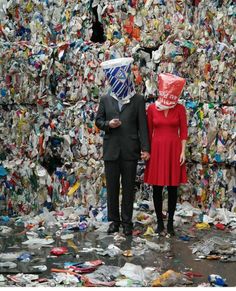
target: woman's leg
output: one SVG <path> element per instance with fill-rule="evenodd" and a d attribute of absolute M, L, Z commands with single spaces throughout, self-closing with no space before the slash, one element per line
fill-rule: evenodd
<path fill-rule="evenodd" d="M 162 205 L 163 203 L 162 198 L 162 194 L 163 186 L 159 186 L 153 185 L 153 198 L 154 206 L 157 218 L 157 224 L 158 224 L 156 232 L 159 233 L 160 233 L 164 230 L 164 226 L 162 212 Z"/>
<path fill-rule="evenodd" d="M 171 235 L 175 235 L 174 229 L 173 226 L 173 221 L 174 213 L 176 208 L 177 198 L 177 191 L 178 187 L 176 186 L 169 186 L 167 187 L 168 191 L 168 217 L 167 232 Z"/>

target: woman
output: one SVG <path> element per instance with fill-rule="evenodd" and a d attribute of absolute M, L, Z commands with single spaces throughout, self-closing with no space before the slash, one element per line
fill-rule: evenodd
<path fill-rule="evenodd" d="M 184 106 L 178 103 L 178 99 L 183 89 L 185 82 L 183 78 L 170 74 L 161 74 L 158 76 L 159 90 L 159 96 L 156 102 L 148 106 L 147 115 L 149 136 L 151 145 L 151 151 L 150 158 L 145 169 L 144 182 L 153 185 L 153 199 L 158 225 L 156 231 L 158 234 L 162 234 L 164 230 L 164 226 L 162 214 L 162 195 L 163 187 L 167 185 L 168 193 L 168 219 L 167 230 L 168 234 L 172 236 L 175 235 L 173 224 L 173 220 L 177 199 L 177 191 L 179 184 L 187 182 L 187 178 L 185 162 L 185 151 L 187 136 L 187 124 L 186 111 Z"/>

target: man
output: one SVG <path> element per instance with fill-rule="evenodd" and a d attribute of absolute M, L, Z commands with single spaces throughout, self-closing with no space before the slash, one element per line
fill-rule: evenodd
<path fill-rule="evenodd" d="M 108 229 L 108 234 L 118 232 L 121 222 L 123 227 L 123 233 L 128 236 L 132 234 L 133 227 L 132 218 L 133 213 L 134 191 L 137 166 L 138 159 L 149 160 L 149 143 L 146 117 L 145 104 L 143 96 L 136 94 L 131 76 L 131 68 L 132 58 L 119 58 L 101 63 L 111 88 L 110 92 L 101 98 L 95 121 L 96 126 L 105 132 L 103 143 L 103 154 L 107 191 L 107 197 L 108 219 L 111 223 Z M 122 188 L 121 215 L 119 209 L 120 177 Z"/>

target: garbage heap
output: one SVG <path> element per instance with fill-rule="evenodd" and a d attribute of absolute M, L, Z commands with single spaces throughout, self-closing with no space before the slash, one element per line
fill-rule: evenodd
<path fill-rule="evenodd" d="M 106 199 L 106 193 L 102 157 L 102 133 L 93 124 L 100 97 L 107 91 L 107 84 L 100 66 L 102 61 L 117 57 L 132 56 L 135 60 L 133 70 L 136 90 L 145 96 L 148 105 L 158 96 L 157 75 L 161 72 L 170 72 L 186 78 L 187 82 L 181 101 L 187 108 L 189 131 L 189 138 L 187 148 L 187 160 L 189 184 L 180 189 L 181 199 L 208 211 L 212 205 L 236 212 L 235 161 L 235 98 L 236 94 L 235 77 L 235 24 L 236 8 L 233 1 L 196 0 L 192 1 L 137 0 L 125 1 L 105 1 L 19 0 L 3 0 L 0 4 L 0 178 L 0 211 L 2 215 L 25 214 L 41 211 L 43 207 L 51 209 L 80 205 L 87 207 L 104 207 Z M 143 189 L 143 172 L 144 164 L 140 163 L 136 182 Z"/>

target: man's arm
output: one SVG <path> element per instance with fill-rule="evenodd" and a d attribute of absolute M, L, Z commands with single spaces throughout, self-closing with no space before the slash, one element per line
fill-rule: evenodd
<path fill-rule="evenodd" d="M 145 154 L 150 152 L 150 147 L 149 140 L 147 123 L 147 119 L 145 107 L 145 102 L 143 96 L 141 99 L 140 97 L 139 108 L 138 119 L 139 133 L 141 145 L 141 158 L 143 155 L 143 153 L 145 153 L 144 155 L 145 159 L 147 158 L 147 154 Z"/>
<path fill-rule="evenodd" d="M 106 120 L 106 114 L 104 100 L 103 96 L 100 100 L 99 107 L 96 116 L 95 121 L 95 125 L 100 129 L 106 132 L 109 132 L 109 120 Z"/>

